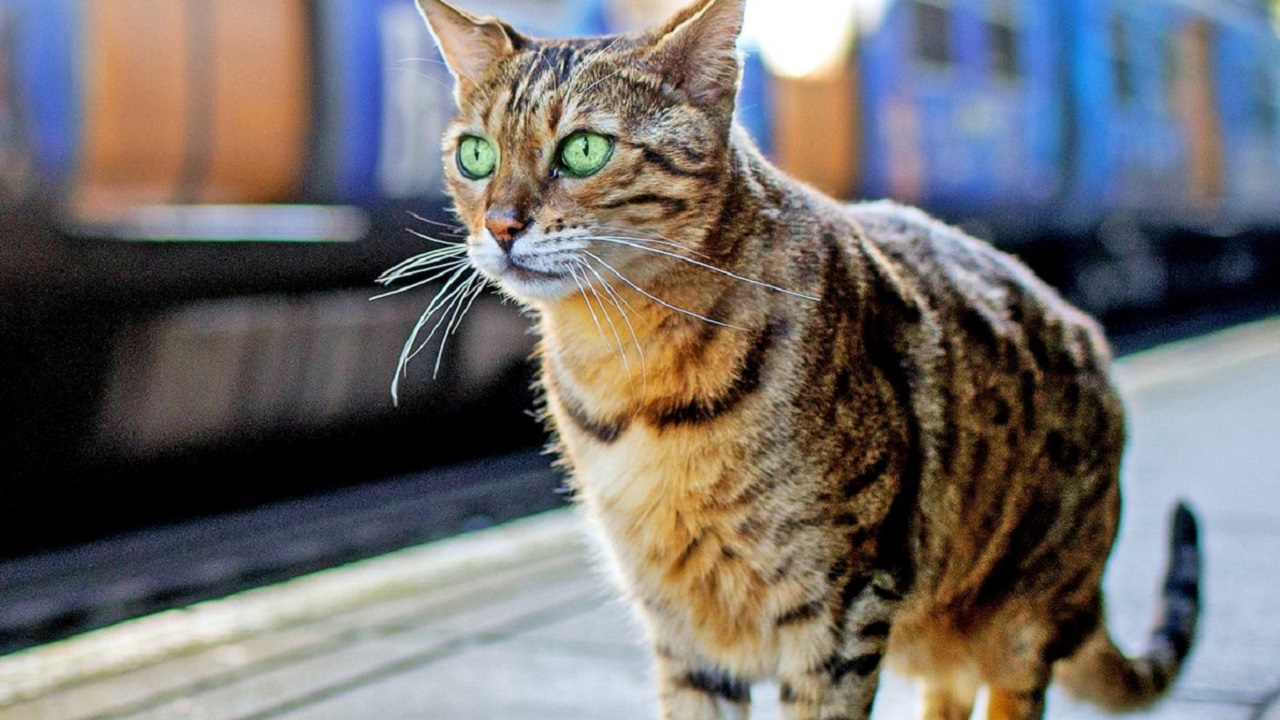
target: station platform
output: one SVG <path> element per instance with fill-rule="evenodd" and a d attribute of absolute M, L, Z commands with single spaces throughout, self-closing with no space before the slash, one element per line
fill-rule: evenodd
<path fill-rule="evenodd" d="M 638 720 L 658 717 L 640 631 L 592 561 L 581 519 L 572 511 L 556 511 L 496 528 L 417 547 L 179 610 L 162 613 L 0 658 L 0 720 L 506 720 Z M 1123 526 L 1106 578 L 1109 624 L 1123 647 L 1139 649 L 1152 622 L 1164 557 L 1167 514 L 1177 498 L 1190 500 L 1201 516 L 1205 546 L 1204 619 L 1187 668 L 1167 701 L 1135 717 L 1169 720 L 1280 720 L 1280 339 L 1280 319 L 1272 319 L 1126 357 L 1116 371 L 1131 411 Z M 914 690 L 908 680 L 887 674 L 876 707 L 876 720 L 911 719 L 916 713 Z M 1047 716 L 1052 720 L 1083 720 L 1110 716 L 1053 691 Z M 771 720 L 780 717 L 773 689 L 759 685 L 752 718 Z"/>

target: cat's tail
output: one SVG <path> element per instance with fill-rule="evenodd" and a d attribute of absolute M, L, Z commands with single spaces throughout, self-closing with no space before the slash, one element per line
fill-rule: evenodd
<path fill-rule="evenodd" d="M 1074 655 L 1061 662 L 1056 669 L 1056 679 L 1072 694 L 1112 710 L 1131 710 L 1151 704 L 1169 688 L 1182 666 L 1195 636 L 1200 610 L 1201 556 L 1196 518 L 1185 503 L 1179 502 L 1172 516 L 1169 564 L 1162 593 L 1160 619 L 1150 636 L 1147 650 L 1140 657 L 1128 658 L 1115 645 L 1102 622 Z"/>

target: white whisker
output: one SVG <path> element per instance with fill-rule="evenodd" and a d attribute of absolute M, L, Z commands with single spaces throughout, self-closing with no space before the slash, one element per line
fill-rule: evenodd
<path fill-rule="evenodd" d="M 634 342 L 641 367 L 642 377 L 642 398 L 647 397 L 647 365 L 643 349 L 633 325 L 628 317 L 623 305 L 635 312 L 630 304 L 616 292 L 604 277 L 586 260 L 578 259 L 577 263 L 595 276 L 616 308 L 627 327 Z M 615 325 L 614 332 L 620 348 L 623 344 Z M 611 318 L 609 323 L 613 325 Z M 625 359 L 625 350 L 623 355 Z"/>
<path fill-rule="evenodd" d="M 433 75 L 400 67 L 390 68 L 397 72 L 411 75 L 420 78 L 429 80 L 452 92 L 454 89 L 452 85 Z"/>
<path fill-rule="evenodd" d="M 611 329 L 612 334 L 617 344 L 617 352 L 622 362 L 628 378 L 631 378 L 630 365 L 625 346 L 616 325 L 609 314 L 603 299 L 590 284 L 590 280 L 584 273 L 585 287 L 595 297 L 600 309 Z M 576 263 L 585 266 L 585 261 L 577 258 Z M 607 337 L 604 341 L 608 344 Z"/>
<path fill-rule="evenodd" d="M 424 57 L 417 57 L 415 58 L 406 58 L 399 61 L 400 64 L 411 62 L 422 62 L 439 65 L 445 67 L 451 74 L 455 73 L 468 81 L 474 86 L 479 87 L 479 84 L 470 76 L 459 71 L 442 60 L 434 58 Z M 425 77 L 429 77 L 440 83 L 452 92 L 455 88 L 451 85 L 444 83 L 437 78 L 419 73 L 413 73 Z M 401 71 L 405 71 L 404 68 L 394 68 Z"/>
<path fill-rule="evenodd" d="M 719 321 L 673 305 L 655 296 L 637 285 L 613 267 L 596 255 L 584 250 L 585 254 L 595 260 L 633 289 L 662 306 L 679 313 L 702 320 L 714 325 L 739 330 L 746 330 L 744 328 Z"/>
<path fill-rule="evenodd" d="M 601 339 L 607 343 L 603 329 L 587 294 L 586 289 L 578 275 L 575 267 L 569 267 L 570 274 L 581 295 Z"/>
<path fill-rule="evenodd" d="M 614 238 L 598 238 L 605 242 L 613 243 L 630 247 L 639 250 L 676 259 L 698 267 L 712 271 L 733 279 L 753 285 L 814 302 L 818 302 L 820 298 L 766 283 L 761 281 L 739 275 L 732 272 L 698 260 L 674 253 L 637 244 Z"/>
<path fill-rule="evenodd" d="M 445 265 L 417 270 L 399 275 L 384 282 L 380 278 L 379 282 L 385 285 L 391 282 L 408 276 L 431 272 L 436 273 L 426 278 L 421 279 L 404 286 L 393 289 L 376 295 L 369 299 L 378 300 L 409 291 L 438 280 L 456 270 L 464 269 L 470 265 L 466 259 L 460 259 Z"/>
<path fill-rule="evenodd" d="M 465 245 L 456 239 L 452 240 L 443 240 L 429 236 L 411 228 L 406 228 L 406 231 L 419 238 L 442 245 L 449 246 L 456 246 L 465 247 Z"/>
<path fill-rule="evenodd" d="M 449 231 L 447 234 L 453 235 L 459 237 L 463 236 L 464 228 L 458 225 L 442 222 L 427 218 L 412 211 L 408 211 L 408 215 L 421 222 L 439 227 Z"/>
<path fill-rule="evenodd" d="M 592 62 L 599 56 L 603 55 L 613 48 L 615 44 L 621 41 L 623 37 L 619 36 L 600 48 L 584 56 L 578 66 L 570 76 L 566 85 L 564 95 L 567 97 L 571 96 L 574 87 L 582 74 L 595 63 Z"/>
<path fill-rule="evenodd" d="M 450 311 L 454 307 L 456 302 L 470 288 L 474 275 L 466 279 L 462 284 L 450 290 L 436 308 L 437 311 L 442 310 L 439 319 L 428 334 L 409 355 L 408 360 L 416 358 L 427 346 L 442 326 L 446 326 Z"/>
<path fill-rule="evenodd" d="M 443 260 L 460 260 L 465 259 L 456 257 L 465 253 L 465 247 L 459 246 L 437 249 L 411 257 L 387 270 L 376 281 L 385 285 L 409 274 L 419 272 L 425 267 Z"/>
<path fill-rule="evenodd" d="M 617 76 L 630 69 L 628 66 L 624 65 L 624 66 L 610 74 L 598 79 L 582 91 L 582 94 L 586 95 L 598 85 Z"/>
<path fill-rule="evenodd" d="M 456 333 L 461 324 L 462 319 L 483 286 L 483 282 L 477 284 L 478 272 L 469 277 L 453 305 L 453 317 L 441 336 L 436 361 L 433 368 L 432 378 L 437 380 L 448 338 Z M 446 309 L 446 315 L 450 312 Z M 475 290 L 471 289 L 475 286 Z"/>
<path fill-rule="evenodd" d="M 470 267 L 466 264 L 462 264 L 449 278 L 440 289 L 416 322 L 401 352 L 393 377 L 391 388 L 391 393 L 394 403 L 398 405 L 399 400 L 398 387 L 400 379 L 404 376 L 409 360 L 417 353 L 414 349 L 418 335 L 444 302 L 452 295 L 451 288 L 460 276 Z M 427 339 L 423 341 L 424 346 L 431 339 L 429 334 Z"/>
<path fill-rule="evenodd" d="M 660 236 L 656 237 L 650 237 L 630 235 L 604 235 L 596 236 L 582 236 L 586 239 L 619 240 L 623 240 L 638 241 L 657 244 L 671 247 L 709 260 L 711 256 L 701 252 L 688 248 L 681 244 Z M 612 228 L 603 226 L 600 228 L 607 231 L 611 230 L 617 232 L 629 232 L 624 228 Z"/>

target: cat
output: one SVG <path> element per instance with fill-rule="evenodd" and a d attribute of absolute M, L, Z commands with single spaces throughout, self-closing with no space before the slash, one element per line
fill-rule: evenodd
<path fill-rule="evenodd" d="M 653 31 L 601 38 L 539 41 L 496 19 L 474 17 L 437 0 L 416 0 L 454 78 L 458 114 L 443 140 L 447 185 L 467 241 L 404 263 L 385 280 L 432 272 L 448 280 L 419 327 L 439 310 L 448 335 L 468 300 L 490 282 L 528 308 L 537 321 L 541 396 L 556 448 L 621 587 L 644 621 L 651 643 L 663 719 L 747 718 L 753 681 L 774 679 L 787 720 L 864 720 L 871 712 L 883 656 L 923 684 L 923 718 L 968 718 L 979 686 L 988 686 L 991 720 L 1040 719 L 1049 681 L 1114 710 L 1146 706 L 1168 689 L 1189 650 L 1200 610 L 1197 520 L 1181 502 L 1173 513 L 1172 552 L 1159 623 L 1143 656 L 1127 659 L 1113 644 L 1105 627 L 1100 579 L 1117 529 L 1124 411 L 1109 378 L 1110 351 L 1096 321 L 1069 305 L 1014 258 L 912 209 L 885 201 L 842 205 L 773 168 L 733 120 L 740 61 L 736 50 L 746 0 L 698 0 Z"/>

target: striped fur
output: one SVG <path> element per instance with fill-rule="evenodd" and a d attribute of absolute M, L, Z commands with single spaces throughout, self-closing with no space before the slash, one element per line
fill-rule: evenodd
<path fill-rule="evenodd" d="M 884 202 L 844 206 L 790 179 L 769 165 L 732 121 L 742 0 L 700 0 L 655 31 L 632 36 L 558 41 L 529 40 L 497 20 L 472 18 L 435 0 L 418 1 L 458 79 L 459 117 L 443 141 L 448 180 L 475 267 L 530 309 L 537 320 L 546 412 L 579 501 L 593 520 L 619 582 L 647 623 L 653 643 L 663 717 L 688 720 L 746 716 L 754 680 L 778 679 L 786 719 L 867 718 L 885 655 L 925 683 L 925 718 L 967 718 L 978 686 L 992 687 L 991 718 L 1040 718 L 1045 689 L 1056 665 L 1070 688 L 1116 708 L 1145 704 L 1166 688 L 1186 655 L 1198 613 L 1194 521 L 1181 510 L 1166 615 L 1150 654 L 1131 662 L 1114 649 L 1101 623 L 1100 577 L 1117 528 L 1124 414 L 1108 376 L 1109 351 L 1096 323 L 1067 304 L 1014 259 L 910 209 Z M 555 171 L 558 143 L 580 129 L 613 138 L 613 156 L 597 176 L 569 178 Z M 493 177 L 470 181 L 454 167 L 453 151 L 463 134 L 490 138 L 502 156 Z M 484 224 L 488 216 L 520 219 L 521 234 L 501 248 Z"/>

